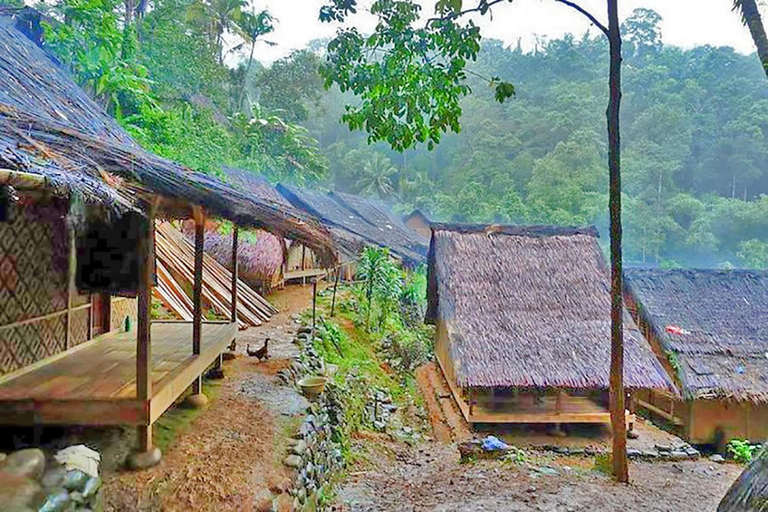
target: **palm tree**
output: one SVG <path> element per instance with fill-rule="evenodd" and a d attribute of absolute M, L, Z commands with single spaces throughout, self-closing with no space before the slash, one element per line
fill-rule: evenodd
<path fill-rule="evenodd" d="M 768 77 L 768 37 L 758 9 L 756 0 L 734 0 L 734 10 L 739 10 L 741 14 L 744 23 L 749 29 L 754 42 L 756 46 L 759 58 L 763 65 L 766 74 Z"/>
<path fill-rule="evenodd" d="M 217 51 L 219 63 L 223 65 L 223 36 L 225 32 L 231 32 L 236 30 L 237 26 L 237 21 L 242 14 L 242 10 L 247 4 L 246 0 L 202 0 L 193 4 L 188 11 L 188 15 L 192 21 L 204 26 L 208 26 L 206 30 L 211 38 L 211 42 Z"/>
<path fill-rule="evenodd" d="M 359 193 L 366 195 L 375 195 L 382 199 L 386 198 L 392 195 L 395 190 L 392 182 L 392 178 L 398 171 L 391 163 L 390 159 L 381 153 L 375 152 L 364 163 L 358 180 L 356 184 Z"/>
<path fill-rule="evenodd" d="M 237 108 L 242 108 L 248 76 L 252 65 L 255 47 L 259 38 L 274 31 L 274 19 L 266 9 L 258 13 L 242 12 L 237 20 L 237 32 L 245 41 L 250 47 L 249 57 L 243 78 L 243 82 L 237 104 Z M 268 42 L 266 44 L 273 44 Z"/>

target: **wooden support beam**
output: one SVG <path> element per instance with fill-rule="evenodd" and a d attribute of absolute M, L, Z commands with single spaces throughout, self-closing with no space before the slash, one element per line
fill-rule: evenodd
<path fill-rule="evenodd" d="M 202 382 L 202 375 L 198 374 L 192 384 L 192 394 L 194 395 L 201 394 L 203 389 Z"/>
<path fill-rule="evenodd" d="M 231 284 L 231 322 L 237 322 L 237 313 L 238 271 L 238 236 L 239 234 L 237 225 L 235 225 L 233 230 L 232 241 L 232 268 L 231 277 L 232 275 Z"/>
<path fill-rule="evenodd" d="M 144 232 L 138 241 L 138 246 L 140 262 L 139 267 L 138 312 L 137 325 L 137 357 L 136 361 L 137 395 L 138 400 L 148 401 L 151 397 L 152 393 L 151 360 L 151 305 L 154 274 L 155 244 L 154 238 L 155 234 L 155 215 L 157 208 L 157 199 L 153 198 L 147 206 L 146 211 L 146 223 Z M 148 435 L 151 446 L 151 428 Z"/>
<path fill-rule="evenodd" d="M 153 450 L 153 446 L 152 425 L 151 424 L 147 425 L 141 425 L 137 427 L 138 439 L 138 451 L 143 453 L 149 452 Z"/>
<path fill-rule="evenodd" d="M 193 354 L 199 355 L 201 348 L 202 320 L 202 297 L 203 275 L 203 260 L 205 217 L 202 208 L 194 206 L 195 234 L 194 273 L 193 292 Z"/>
<path fill-rule="evenodd" d="M 335 308 L 337 289 L 342 269 L 340 265 L 336 270 L 336 272 L 333 290 L 332 301 L 330 316 L 333 317 L 335 312 Z"/>
<path fill-rule="evenodd" d="M 75 238 L 74 228 L 68 226 L 68 260 L 67 283 L 68 281 L 66 320 L 65 345 L 65 350 L 74 345 L 72 338 L 72 311 L 74 299 L 75 289 L 76 257 Z M 91 314 L 89 311 L 89 319 Z M 90 331 L 89 334 L 89 340 L 90 338 Z"/>

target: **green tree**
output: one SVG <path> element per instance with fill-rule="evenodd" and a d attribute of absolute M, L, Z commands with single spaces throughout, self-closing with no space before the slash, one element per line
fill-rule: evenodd
<path fill-rule="evenodd" d="M 380 153 L 373 153 L 364 160 L 360 169 L 361 171 L 357 181 L 356 186 L 358 193 L 365 195 L 374 196 L 385 199 L 391 196 L 395 191 L 393 184 L 393 178 L 398 172 L 389 159 Z"/>
<path fill-rule="evenodd" d="M 245 69 L 243 83 L 237 104 L 238 108 L 243 108 L 243 101 L 245 97 L 247 79 L 253 62 L 255 48 L 257 43 L 261 37 L 274 31 L 274 19 L 266 9 L 257 13 L 243 12 L 239 15 L 236 21 L 237 32 L 244 38 L 246 44 L 250 45 L 248 61 Z"/>

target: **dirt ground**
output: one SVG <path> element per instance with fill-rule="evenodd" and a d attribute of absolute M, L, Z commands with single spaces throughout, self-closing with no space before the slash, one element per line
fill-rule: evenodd
<path fill-rule="evenodd" d="M 281 463 L 286 453 L 285 440 L 296 427 L 306 405 L 301 397 L 288 387 L 279 385 L 275 376 L 277 371 L 289 365 L 296 348 L 291 342 L 296 326 L 289 315 L 307 307 L 311 301 L 311 287 L 290 287 L 269 298 L 280 311 L 268 324 L 239 333 L 237 349 L 239 357 L 225 363 L 225 379 L 221 382 L 217 397 L 208 407 L 176 440 L 163 456 L 161 463 L 153 469 L 136 472 L 121 470 L 104 474 L 106 510 L 124 511 L 141 510 L 190 510 L 223 511 L 290 510 L 290 500 L 286 493 L 291 488 L 293 473 Z M 261 363 L 245 355 L 246 344 L 261 347 L 266 337 L 270 338 L 270 361 Z"/>
<path fill-rule="evenodd" d="M 608 448 L 611 434 L 602 428 L 573 429 L 566 438 L 551 438 L 542 430 L 484 427 L 474 432 L 463 420 L 437 367 L 432 363 L 417 370 L 417 382 L 423 397 L 428 420 L 433 428 L 434 440 L 410 447 L 380 435 L 374 442 L 369 439 L 357 441 L 358 462 L 337 496 L 340 508 L 350 511 L 497 511 L 608 512 L 618 511 L 667 512 L 713 512 L 722 497 L 744 467 L 733 464 L 718 465 L 704 458 L 697 461 L 675 462 L 632 462 L 630 466 L 631 485 L 615 484 L 609 476 L 595 468 L 595 457 L 560 456 L 531 449 L 542 444 Z M 502 437 L 508 442 L 525 450 L 524 460 L 516 461 L 481 461 L 461 464 L 456 442 L 490 433 Z M 636 426 L 640 438 L 628 441 L 631 448 L 648 449 L 657 444 L 675 444 L 681 442 L 677 437 L 639 420 Z"/>
<path fill-rule="evenodd" d="M 693 462 L 630 463 L 631 485 L 614 484 L 608 476 L 592 468 L 594 459 L 551 456 L 530 452 L 525 462 L 480 461 L 461 465 L 455 445 L 433 441 L 413 448 L 380 439 L 374 452 L 372 443 L 366 443 L 368 453 L 360 468 L 352 469 L 350 478 L 339 493 L 340 506 L 347 511 L 502 511 L 603 512 L 626 511 L 659 512 L 715 512 L 718 502 L 743 468 L 735 465 L 717 465 L 705 460 Z"/>

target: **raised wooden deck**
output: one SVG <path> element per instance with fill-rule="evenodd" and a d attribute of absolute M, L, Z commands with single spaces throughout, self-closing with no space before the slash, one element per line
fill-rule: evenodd
<path fill-rule="evenodd" d="M 119 424 L 150 425 L 211 365 L 233 340 L 237 332 L 236 323 L 203 323 L 200 355 L 194 356 L 192 346 L 192 324 L 184 322 L 154 322 L 151 327 L 152 369 L 152 398 L 147 402 L 138 399 L 136 385 L 137 363 L 136 331 L 109 335 L 93 340 L 60 355 L 41 362 L 0 382 L 0 424 L 34 425 L 42 424 L 114 425 Z"/>

